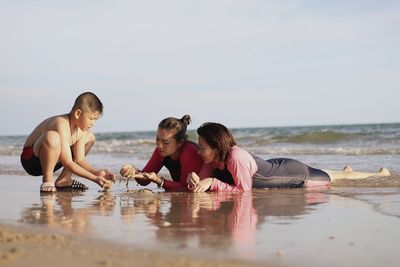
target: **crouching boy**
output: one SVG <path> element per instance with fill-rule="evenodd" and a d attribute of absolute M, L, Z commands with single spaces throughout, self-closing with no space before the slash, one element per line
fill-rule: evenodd
<path fill-rule="evenodd" d="M 72 174 L 88 179 L 96 183 L 103 188 L 110 188 L 116 176 L 108 170 L 98 170 L 92 167 L 90 163 L 86 160 L 86 155 L 95 143 L 95 136 L 90 130 L 103 113 L 103 105 L 97 96 L 90 92 L 85 92 L 77 97 L 71 111 L 67 114 L 59 115 L 51 117 L 43 121 L 34 129 L 25 142 L 21 158 L 22 165 L 28 174 L 35 176 L 44 176 L 40 188 L 40 192 L 54 192 L 58 190 L 72 189 L 77 190 L 87 190 L 87 186 L 71 178 Z M 55 181 L 53 179 L 53 173 L 63 166 L 63 171 Z"/>

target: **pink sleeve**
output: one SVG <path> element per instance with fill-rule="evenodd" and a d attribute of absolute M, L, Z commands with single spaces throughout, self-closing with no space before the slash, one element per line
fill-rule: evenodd
<path fill-rule="evenodd" d="M 167 190 L 172 190 L 187 189 L 187 177 L 190 172 L 200 173 L 199 172 L 203 164 L 201 157 L 197 154 L 197 146 L 187 141 L 182 149 L 180 156 L 181 174 L 180 181 L 178 182 L 167 180 L 164 181 L 163 188 Z"/>
<path fill-rule="evenodd" d="M 157 148 L 156 148 L 153 153 L 151 157 L 145 166 L 142 170 L 144 172 L 151 172 L 158 173 L 161 169 L 163 166 L 163 159 L 164 159 L 160 154 Z"/>
<path fill-rule="evenodd" d="M 234 181 L 234 185 L 231 185 L 218 180 L 219 179 L 214 178 L 210 188 L 211 191 L 226 191 L 241 192 L 253 189 L 252 188 L 252 177 L 257 170 L 257 166 L 252 156 L 246 151 L 235 146 L 232 149 L 229 157 L 226 162 L 228 171 L 230 172 L 232 176 Z"/>

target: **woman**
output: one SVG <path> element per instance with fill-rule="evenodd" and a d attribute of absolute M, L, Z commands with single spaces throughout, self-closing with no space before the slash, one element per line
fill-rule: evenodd
<path fill-rule="evenodd" d="M 122 176 L 129 178 L 135 178 L 139 184 L 145 186 L 152 182 L 167 190 L 178 190 L 187 189 L 187 177 L 190 172 L 199 172 L 203 163 L 198 153 L 198 148 L 196 144 L 189 141 L 186 132 L 187 126 L 191 123 L 190 115 L 185 115 L 180 119 L 169 117 L 163 120 L 159 123 L 156 138 L 156 147 L 150 159 L 144 168 L 140 171 L 130 164 L 123 165 L 120 171 Z M 169 170 L 172 180 L 167 180 L 157 174 L 164 165 Z"/>
<path fill-rule="evenodd" d="M 199 147 L 198 151 L 204 162 L 204 164 L 198 176 L 196 173 L 190 173 L 188 177 L 188 188 L 195 192 L 203 192 L 207 190 L 216 191 L 246 191 L 255 188 L 300 188 L 320 186 L 324 187 L 329 186 L 332 180 L 343 178 L 365 178 L 373 175 L 384 176 L 391 175 L 387 169 L 383 169 L 378 173 L 374 173 L 354 172 L 349 168 L 342 171 L 324 171 L 310 167 L 294 159 L 280 158 L 264 160 L 250 154 L 242 148 L 236 146 L 236 142 L 229 130 L 223 124 L 207 122 L 200 126 L 197 130 L 199 137 L 198 141 Z"/>

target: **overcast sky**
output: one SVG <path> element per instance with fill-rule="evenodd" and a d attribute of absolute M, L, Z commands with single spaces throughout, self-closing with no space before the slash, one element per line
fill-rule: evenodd
<path fill-rule="evenodd" d="M 219 121 L 230 127 L 251 127 L 400 122 L 400 1 L 350 0 L 343 1 L 229 0 L 188 0 L 104 1 L 96 0 L 64 1 L 18 0 L 8 1 L 0 0 L 0 135 L 27 134 L 42 120 L 50 116 L 68 112 L 78 94 L 85 91 L 95 92 L 104 103 L 105 113 L 94 128 L 95 132 L 155 130 L 159 121 L 168 116 L 180 117 L 187 113 L 193 117 L 193 129 L 205 121 Z"/>

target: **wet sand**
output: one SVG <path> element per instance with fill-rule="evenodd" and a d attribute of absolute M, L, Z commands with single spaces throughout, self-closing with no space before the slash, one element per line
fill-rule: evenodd
<path fill-rule="evenodd" d="M 49 233 L 42 230 L 30 230 L 0 225 L 0 266 L 16 266 L 26 267 L 57 266 L 61 267 L 74 266 L 122 266 L 175 266 L 179 267 L 211 266 L 231 267 L 246 266 L 266 266 L 264 265 L 247 262 L 230 260 L 220 260 L 200 259 L 191 257 L 175 256 L 169 253 L 146 250 L 136 248 L 124 247 L 119 244 L 113 244 L 109 242 L 101 242 L 82 238 L 75 235 L 62 235 L 55 233 Z"/>
<path fill-rule="evenodd" d="M 400 245 L 400 210 L 398 206 L 400 195 L 400 188 L 333 188 L 329 190 L 310 192 L 303 190 L 257 190 L 243 194 L 219 194 L 163 193 L 153 186 L 152 191 L 142 191 L 131 182 L 127 191 L 124 183 L 114 185 L 112 192 L 102 193 L 96 185 L 83 180 L 90 188 L 87 192 L 59 192 L 55 194 L 42 196 L 38 192 L 40 178 L 21 176 L 2 175 L 0 193 L 2 197 L 0 204 L 0 266 L 49 266 L 54 263 L 61 267 L 73 264 L 85 266 L 193 266 L 384 266 L 398 266 L 400 256 L 397 249 Z"/>

